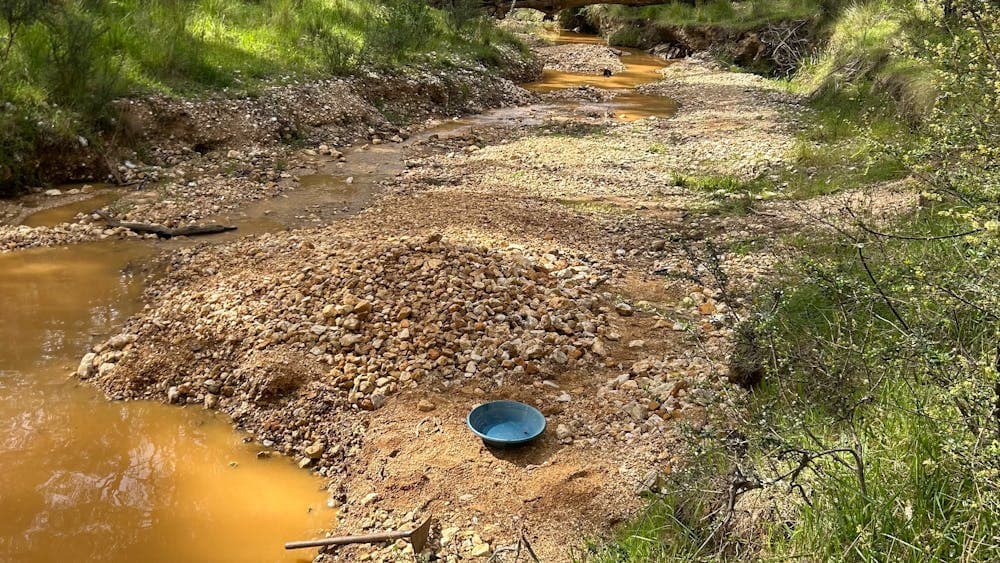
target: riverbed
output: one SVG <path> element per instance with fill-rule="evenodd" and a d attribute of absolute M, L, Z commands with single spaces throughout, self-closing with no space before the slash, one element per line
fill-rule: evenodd
<path fill-rule="evenodd" d="M 117 332 L 128 317 L 141 309 L 144 285 L 157 275 L 155 256 L 186 244 L 135 240 L 109 240 L 0 254 L 0 420 L 5 431 L 0 437 L 0 514 L 0 559 L 21 561 L 82 560 L 109 561 L 307 561 L 314 552 L 284 552 L 283 542 L 316 536 L 333 525 L 337 513 L 328 506 L 324 480 L 296 467 L 292 461 L 244 438 L 224 416 L 195 405 L 180 408 L 147 402 L 111 401 L 73 376 L 81 355 Z M 322 225 L 362 209 L 382 190 L 381 183 L 404 169 L 404 148 L 433 136 L 458 135 L 474 127 L 512 121 L 529 122 L 578 104 L 562 102 L 502 110 L 442 123 L 402 143 L 352 148 L 343 160 L 318 160 L 295 191 L 273 200 L 265 200 L 221 219 L 240 225 L 238 233 L 212 239 L 218 241 L 262 232 Z M 675 106 L 668 98 L 636 94 L 634 87 L 655 80 L 664 62 L 639 52 L 624 55 L 626 71 L 610 78 L 547 71 L 542 80 L 527 87 L 541 93 L 586 85 L 617 90 L 617 97 L 604 105 L 624 121 L 673 113 Z M 115 195 L 100 195 L 98 199 L 52 208 L 26 220 L 27 225 L 46 225 L 74 220 L 78 213 L 112 202 Z M 594 39 L 566 34 L 560 41 L 582 42 Z"/>

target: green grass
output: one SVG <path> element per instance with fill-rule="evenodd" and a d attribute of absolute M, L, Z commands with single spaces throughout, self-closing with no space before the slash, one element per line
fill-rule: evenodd
<path fill-rule="evenodd" d="M 607 202 L 589 200 L 559 199 L 558 203 L 570 209 L 583 213 L 610 214 L 620 215 L 625 214 L 634 214 L 636 211 L 632 208 Z"/>
<path fill-rule="evenodd" d="M 917 137 L 917 128 L 900 115 L 897 105 L 887 94 L 878 92 L 869 82 L 852 88 L 830 91 L 811 101 L 812 111 L 803 115 L 804 129 L 798 133 L 793 150 L 793 167 L 782 171 L 773 183 L 779 185 L 783 196 L 793 199 L 806 199 L 905 177 L 909 173 L 902 161 L 885 147 L 889 144 L 904 146 L 914 143 Z"/>
<path fill-rule="evenodd" d="M 692 175 L 676 174 L 671 182 L 676 186 L 703 193 L 709 197 L 710 203 L 703 211 L 713 215 L 744 215 L 752 211 L 757 202 L 777 196 L 779 194 L 770 190 L 772 183 L 763 178 L 743 178 L 732 175 Z"/>
<path fill-rule="evenodd" d="M 692 508 L 685 507 L 680 498 L 669 497 L 652 502 L 642 515 L 616 534 L 615 542 L 592 542 L 576 557 L 576 561 L 585 561 L 589 563 L 636 563 L 670 561 L 695 560 L 706 550 L 699 548 L 706 538 L 702 536 L 703 529 L 696 524 L 696 519 L 684 514 L 684 510 Z"/>
<path fill-rule="evenodd" d="M 922 207 L 900 217 L 868 226 L 897 236 L 876 235 L 848 221 L 838 233 L 811 230 L 782 240 L 791 249 L 738 333 L 732 366 L 760 366 L 766 375 L 730 414 L 730 435 L 740 436 L 740 448 L 726 448 L 729 463 L 698 468 L 705 446 L 699 441 L 691 441 L 692 477 L 672 488 L 620 534 L 591 548 L 598 561 L 682 560 L 937 561 L 1000 561 L 1000 379 L 997 341 L 1000 334 L 1000 239 L 998 235 L 995 160 L 988 149 L 997 144 L 994 93 L 996 71 L 969 63 L 986 60 L 978 50 L 968 49 L 965 61 L 944 47 L 930 54 L 944 24 L 968 26 L 955 42 L 994 35 L 995 8 L 982 33 L 972 22 L 926 15 L 934 4 L 872 2 L 852 5 L 831 23 L 829 44 L 786 85 L 809 96 L 812 108 L 798 137 L 794 167 L 766 180 L 782 183 L 784 196 L 806 198 L 921 173 L 927 193 Z M 724 490 L 737 469 L 780 499 L 782 510 L 762 527 L 746 520 L 744 507 L 728 522 Z M 728 177 L 684 180 L 693 188 L 722 193 L 749 189 Z M 950 83 L 940 75 L 951 72 L 951 96 L 939 100 L 938 91 Z M 708 504 L 692 513 L 686 503 L 697 497 Z M 810 454 L 802 473 L 787 473 L 801 464 L 805 452 Z M 967 151 L 963 160 L 951 157 L 956 148 Z M 649 545 L 652 537 L 667 545 Z"/>
<path fill-rule="evenodd" d="M 849 91 L 863 84 L 871 84 L 896 100 L 897 109 L 904 119 L 918 121 L 929 112 L 937 95 L 934 78 L 930 65 L 915 56 L 914 48 L 921 43 L 938 39 L 932 26 L 928 25 L 930 14 L 926 4 L 899 0 L 874 0 L 849 5 L 833 21 L 829 27 L 829 38 L 821 53 L 807 60 L 795 76 L 794 85 L 797 90 L 813 97 L 841 91 Z"/>
<path fill-rule="evenodd" d="M 998 298 L 992 274 L 997 257 L 991 251 L 992 238 L 927 240 L 875 239 L 864 245 L 868 270 L 859 257 L 856 243 L 801 239 L 804 262 L 790 267 L 780 286 L 788 293 L 776 304 L 761 304 L 768 311 L 761 327 L 773 349 L 772 378 L 755 393 L 752 420 L 786 443 L 815 447 L 818 440 L 837 447 L 859 443 L 864 453 L 867 491 L 863 494 L 854 469 L 826 460 L 808 481 L 814 503 L 802 508 L 797 526 L 788 537 L 771 545 L 777 558 L 811 555 L 824 560 L 865 560 L 873 554 L 882 560 L 921 561 L 994 561 L 1000 554 L 996 461 L 999 448 L 994 428 L 984 435 L 983 416 L 989 419 L 997 377 L 994 367 L 998 324 L 990 314 Z M 884 229 L 927 238 L 966 230 L 965 222 L 938 213 L 954 203 L 915 212 Z"/>
<path fill-rule="evenodd" d="M 768 372 L 731 422 L 733 434 L 746 444 L 742 451 L 725 448 L 722 439 L 707 447 L 703 437 L 689 437 L 687 474 L 669 482 L 666 495 L 653 499 L 647 510 L 608 541 L 595 541 L 581 561 L 613 562 L 734 560 L 887 561 L 995 561 L 1000 555 L 1000 444 L 994 406 L 997 399 L 996 340 L 1000 324 L 993 314 L 1000 305 L 995 235 L 932 239 L 967 229 L 967 222 L 940 212 L 966 204 L 954 200 L 913 212 L 882 229 L 931 240 L 873 238 L 864 242 L 865 264 L 859 258 L 857 245 L 832 234 L 798 237 L 798 259 L 787 262 L 772 291 L 762 294 L 750 323 Z M 794 482 L 810 500 L 804 503 L 790 480 L 779 481 L 768 487 L 778 500 L 780 517 L 755 522 L 747 519 L 746 505 L 727 523 L 725 491 L 734 467 L 765 482 L 799 465 L 800 454 L 782 455 L 783 451 L 815 451 L 846 447 L 862 452 L 863 480 L 849 454 L 818 457 Z M 885 300 L 890 299 L 909 328 L 903 329 Z"/>
<path fill-rule="evenodd" d="M 0 59 L 0 98 L 7 102 L 0 110 L 0 183 L 17 180 L 16 168 L 46 139 L 74 138 L 108 126 L 113 118 L 108 103 L 115 97 L 152 92 L 188 96 L 209 92 L 252 93 L 263 84 L 349 74 L 361 68 L 381 68 L 393 73 L 406 66 L 457 67 L 483 64 L 494 67 L 525 55 L 523 45 L 474 10 L 469 0 L 456 0 L 449 11 L 434 9 L 416 0 L 172 0 L 97 2 L 79 0 L 51 3 L 40 0 L 0 0 L 0 15 L 10 2 L 36 2 L 42 9 L 20 23 L 0 18 L 0 39 L 17 32 L 9 55 Z"/>

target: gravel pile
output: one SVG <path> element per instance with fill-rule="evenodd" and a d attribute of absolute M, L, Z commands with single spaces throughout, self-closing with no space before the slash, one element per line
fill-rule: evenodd
<path fill-rule="evenodd" d="M 618 94 L 616 91 L 584 85 L 579 87 L 557 90 L 544 94 L 543 98 L 547 101 L 559 101 L 563 100 L 582 101 L 597 103 L 602 102 L 608 102 L 614 99 Z"/>
<path fill-rule="evenodd" d="M 542 62 L 545 70 L 599 75 L 608 69 L 614 74 L 624 71 L 626 67 L 620 60 L 622 52 L 616 49 L 601 45 L 579 44 L 562 44 L 552 46 L 536 48 L 535 51 Z"/>
<path fill-rule="evenodd" d="M 259 418 L 255 410 L 281 407 L 295 413 L 295 425 L 319 430 L 329 426 L 328 409 L 376 410 L 400 390 L 426 384 L 491 386 L 504 384 L 507 378 L 536 380 L 555 370 L 585 364 L 602 351 L 607 307 L 592 289 L 605 279 L 597 268 L 554 255 L 534 256 L 451 243 L 439 236 L 363 241 L 338 238 L 330 231 L 324 236 L 268 235 L 234 245 L 180 253 L 170 268 L 184 272 L 154 286 L 155 306 L 131 322 L 124 332 L 85 357 L 78 371 L 82 377 L 94 377 L 110 395 L 122 398 L 153 398 L 175 403 L 199 403 L 228 412 L 238 419 Z M 271 438 L 277 445 L 288 445 L 309 459 L 317 459 L 313 441 L 297 443 L 290 433 Z M 287 402 L 306 395 L 320 399 L 304 403 L 304 412 L 287 409 Z"/>
<path fill-rule="evenodd" d="M 24 226 L 0 227 L 0 253 L 30 248 L 43 247 L 76 243 L 113 238 L 156 238 L 156 235 L 140 235 L 121 227 L 109 228 L 101 224 L 86 220 L 78 223 L 70 223 L 54 227 L 32 227 Z"/>

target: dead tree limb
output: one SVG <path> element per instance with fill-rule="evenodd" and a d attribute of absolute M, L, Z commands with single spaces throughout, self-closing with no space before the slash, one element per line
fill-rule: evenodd
<path fill-rule="evenodd" d="M 202 225 L 197 225 L 175 228 L 170 228 L 163 225 L 132 222 L 122 222 L 112 217 L 101 209 L 94 212 L 99 216 L 111 227 L 122 227 L 138 234 L 153 234 L 160 238 L 167 239 L 182 236 L 194 236 L 214 234 L 235 230 L 236 226 L 216 224 Z"/>

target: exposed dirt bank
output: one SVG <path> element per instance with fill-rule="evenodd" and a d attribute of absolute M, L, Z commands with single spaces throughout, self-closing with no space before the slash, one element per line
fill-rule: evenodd
<path fill-rule="evenodd" d="M 430 511 L 437 521 L 429 549 L 448 561 L 488 557 L 525 536 L 544 561 L 568 561 L 586 538 L 605 533 L 644 504 L 640 492 L 657 487 L 657 476 L 684 464 L 677 446 L 683 432 L 718 433 L 715 408 L 741 394 L 726 364 L 734 326 L 750 294 L 783 252 L 778 234 L 813 221 L 794 209 L 773 208 L 766 213 L 733 213 L 725 196 L 685 188 L 680 176 L 727 175 L 745 179 L 775 173 L 788 165 L 801 102 L 758 78 L 684 62 L 665 69 L 666 80 L 644 88 L 650 94 L 669 94 L 681 104 L 677 116 L 629 122 L 544 106 L 531 116 L 489 122 L 477 130 L 431 136 L 406 145 L 406 167 L 365 210 L 328 226 L 252 237 L 227 245 L 204 245 L 172 254 L 167 274 L 148 291 L 150 307 L 81 362 L 79 372 L 117 399 L 144 398 L 223 410 L 260 442 L 263 458 L 275 449 L 330 478 L 330 503 L 341 507 L 341 532 L 405 527 Z M 464 427 L 464 416 L 476 403 L 501 397 L 531 402 L 548 416 L 549 429 L 537 445 L 510 451 L 488 449 Z M 384 548 L 351 548 L 321 557 L 326 560 L 398 560 L 410 548 L 401 542 Z"/>
<path fill-rule="evenodd" d="M 372 72 L 357 78 L 273 86 L 252 97 L 218 97 L 196 100 L 180 100 L 158 96 L 120 101 L 121 127 L 105 139 L 83 140 L 75 147 L 65 147 L 39 156 L 40 174 L 51 182 L 111 179 L 125 186 L 115 208 L 125 219 L 162 223 L 175 227 L 239 208 L 251 201 L 273 197 L 299 183 L 292 172 L 300 162 L 319 153 L 337 160 L 341 149 L 359 141 L 375 143 L 402 141 L 425 120 L 434 116 L 458 116 L 506 106 L 522 105 L 536 99 L 508 78 L 490 74 L 484 69 L 454 69 L 447 72 L 413 70 L 410 74 L 385 75 Z M 74 242 L 124 234 L 106 229 L 101 222 L 80 221 L 77 225 L 29 229 L 15 225 L 25 210 L 18 200 L 0 200 L 0 251 Z M 534 64 L 510 68 L 508 74 L 521 82 L 538 76 L 542 66 Z M 49 205 L 67 203 L 79 195 L 53 192 Z"/>
<path fill-rule="evenodd" d="M 620 19 L 597 12 L 597 16 L 588 19 L 587 24 L 617 45 L 644 49 L 669 59 L 688 57 L 700 53 L 708 53 L 714 58 L 768 75 L 787 75 L 794 71 L 805 59 L 813 54 L 823 38 L 817 21 L 806 19 L 777 21 L 751 28 L 694 24 L 674 25 L 640 19 Z"/>

